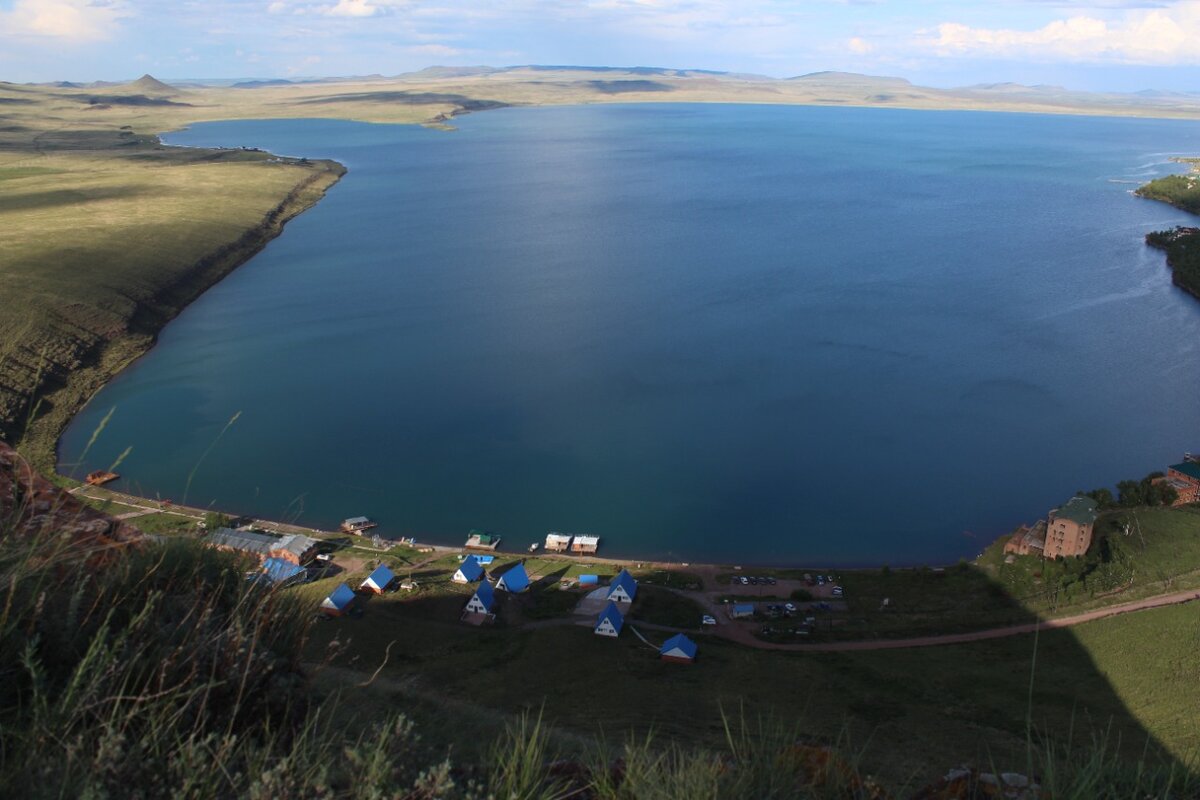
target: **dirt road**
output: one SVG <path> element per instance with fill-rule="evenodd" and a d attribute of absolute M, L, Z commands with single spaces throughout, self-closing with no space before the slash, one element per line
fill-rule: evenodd
<path fill-rule="evenodd" d="M 1090 611 L 1075 615 L 1010 626 L 956 634 L 949 634 L 901 639 L 851 641 L 816 644 L 781 644 L 765 642 L 754 636 L 750 628 L 723 620 L 714 633 L 719 636 L 754 648 L 801 652 L 845 652 L 953 645 L 1027 634 L 1040 630 L 1049 630 L 1069 627 L 1100 619 L 1144 610 L 1186 603 L 1200 600 L 1200 590 L 1192 589 Z M 697 594 L 679 592 L 699 601 Z M 708 608 L 716 608 L 715 604 L 705 603 Z"/>

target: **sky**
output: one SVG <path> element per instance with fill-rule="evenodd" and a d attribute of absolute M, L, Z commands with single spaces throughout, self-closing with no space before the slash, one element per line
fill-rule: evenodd
<path fill-rule="evenodd" d="M 402 73 L 433 65 L 554 64 L 699 68 L 787 77 L 825 69 L 904 77 L 926 86 L 949 87 L 1008 81 L 1099 91 L 1200 91 L 1200 0 L 994 0 L 970 3 L 935 0 L 303 0 L 0 0 L 0 81 L 127 80 L 148 72 L 164 80 L 191 78 L 282 78 Z"/>

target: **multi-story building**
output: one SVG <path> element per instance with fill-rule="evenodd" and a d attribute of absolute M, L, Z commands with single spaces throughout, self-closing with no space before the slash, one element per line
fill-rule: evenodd
<path fill-rule="evenodd" d="M 1047 558 L 1078 556 L 1086 553 L 1092 541 L 1094 524 L 1098 515 L 1097 504 L 1093 499 L 1082 495 L 1076 495 L 1064 505 L 1051 511 L 1048 516 L 1043 555 Z"/>

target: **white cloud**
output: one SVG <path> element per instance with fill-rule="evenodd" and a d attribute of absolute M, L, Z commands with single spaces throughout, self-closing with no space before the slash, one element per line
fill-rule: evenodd
<path fill-rule="evenodd" d="M 0 36 L 27 37 L 43 37 L 75 42 L 101 41 L 111 37 L 124 13 L 122 5 L 114 2 L 96 2 L 92 0 L 15 0 L 10 11 L 0 11 Z"/>
<path fill-rule="evenodd" d="M 957 23 L 943 23 L 922 39 L 923 45 L 942 55 L 962 55 L 1098 62 L 1103 61 L 1160 65 L 1200 63 L 1200 0 L 1189 0 L 1167 8 L 1133 10 L 1113 19 L 1081 15 L 1057 20 L 1035 30 L 977 28 Z"/>
<path fill-rule="evenodd" d="M 852 37 L 846 43 L 847 49 L 852 53 L 856 55 L 866 55 L 872 52 L 874 49 L 873 45 L 860 37 Z"/>
<path fill-rule="evenodd" d="M 382 7 L 366 0 L 339 0 L 338 4 L 322 8 L 323 12 L 332 16 L 361 17 L 373 16 L 383 11 Z"/>

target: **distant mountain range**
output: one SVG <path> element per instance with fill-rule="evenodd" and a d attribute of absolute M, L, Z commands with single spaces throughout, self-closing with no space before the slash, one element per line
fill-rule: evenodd
<path fill-rule="evenodd" d="M 1200 92 L 1184 92 L 1147 89 L 1134 92 L 1091 92 L 1044 84 L 1026 85 L 1013 82 L 983 83 L 947 89 L 921 87 L 904 78 L 834 71 L 822 71 L 786 78 L 774 78 L 764 75 L 701 69 L 686 69 L 641 66 L 623 67 L 577 65 L 545 65 L 532 64 L 500 67 L 485 66 L 430 66 L 417 71 L 392 75 L 375 74 L 356 76 L 305 77 L 301 78 L 187 79 L 178 81 L 172 86 L 148 74 L 129 82 L 96 81 L 85 83 L 62 81 L 44 84 L 58 88 L 116 88 L 150 95 L 178 93 L 178 87 L 198 86 L 222 86 L 247 89 L 318 83 L 381 82 L 400 80 L 447 80 L 526 73 L 570 73 L 645 76 L 668 78 L 705 78 L 744 82 L 782 83 L 863 88 L 878 91 L 913 91 L 941 93 L 1090 98 L 1110 97 L 1159 99 L 1200 97 Z"/>
<path fill-rule="evenodd" d="M 332 77 L 252 78 L 241 80 L 186 80 L 168 84 L 148 74 L 129 82 L 61 82 L 43 85 L 55 90 L 96 92 L 92 105 L 183 105 L 195 95 L 234 89 L 267 99 L 281 111 L 291 102 L 306 106 L 332 102 L 361 104 L 366 109 L 351 116 L 391 121 L 397 117 L 380 111 L 390 105 L 447 105 L 449 110 L 434 113 L 426 122 L 440 123 L 455 114 L 507 105 L 544 105 L 597 102 L 730 102 L 926 109 L 1011 111 L 1200 118 L 1200 93 L 1149 91 L 1118 93 L 1085 92 L 1047 84 L 989 83 L 946 89 L 921 86 L 899 77 L 825 71 L 784 78 L 709 70 L 638 66 L 628 67 L 547 65 L 498 66 L 433 66 L 406 74 Z M 213 109 L 225 102 L 211 93 L 203 105 Z"/>

